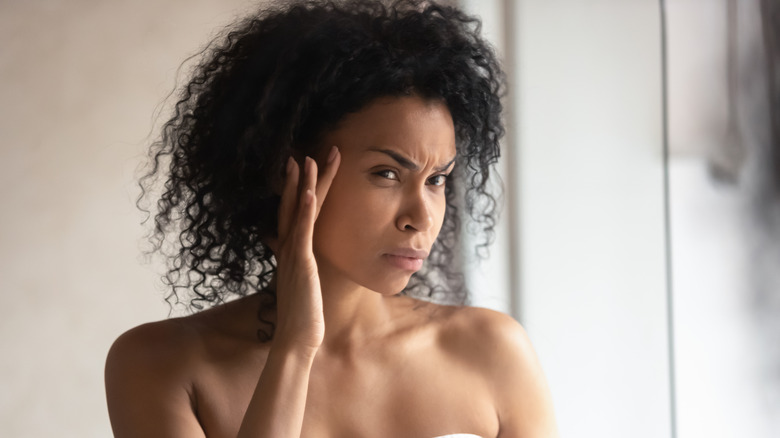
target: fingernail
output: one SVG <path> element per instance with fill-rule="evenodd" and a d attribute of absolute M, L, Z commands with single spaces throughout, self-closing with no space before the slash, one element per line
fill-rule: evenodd
<path fill-rule="evenodd" d="M 294 164 L 294 160 L 292 156 L 290 156 L 287 161 L 286 167 L 286 171 L 288 174 L 292 171 Z"/>
<path fill-rule="evenodd" d="M 332 163 L 335 159 L 337 155 L 338 149 L 336 146 L 333 146 L 330 151 L 327 161 L 328 163 Z"/>

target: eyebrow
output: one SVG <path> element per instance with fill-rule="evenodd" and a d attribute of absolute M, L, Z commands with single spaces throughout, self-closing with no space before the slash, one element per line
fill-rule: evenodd
<path fill-rule="evenodd" d="M 395 151 L 387 149 L 369 149 L 370 152 L 377 152 L 382 153 L 387 155 L 397 162 L 401 166 L 409 170 L 414 171 L 418 171 L 420 168 L 420 166 L 411 160 Z M 455 161 L 457 157 L 453 157 L 452 160 L 441 166 L 434 168 L 434 171 L 441 172 L 449 168 Z"/>

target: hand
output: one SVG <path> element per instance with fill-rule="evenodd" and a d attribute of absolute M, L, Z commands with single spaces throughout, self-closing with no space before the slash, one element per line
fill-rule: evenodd
<path fill-rule="evenodd" d="M 340 154 L 335 145 L 330 151 L 322 175 L 318 178 L 317 163 L 309 157 L 305 158 L 302 171 L 292 157 L 288 160 L 285 181 L 279 209 L 278 241 L 274 242 L 277 265 L 277 323 L 274 336 L 274 342 L 309 353 L 315 353 L 324 339 L 324 321 L 321 290 L 317 266 L 312 247 L 314 224 L 340 163 Z"/>

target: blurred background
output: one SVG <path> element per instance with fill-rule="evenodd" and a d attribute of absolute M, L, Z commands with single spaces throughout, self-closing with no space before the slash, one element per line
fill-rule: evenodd
<path fill-rule="evenodd" d="M 460 5 L 483 19 L 483 31 L 500 52 L 509 75 L 508 130 L 500 174 L 506 190 L 504 214 L 488 261 L 465 261 L 474 304 L 510 313 L 526 327 L 541 359 L 552 390 L 562 437 L 776 437 L 780 427 L 780 132 L 778 105 L 780 40 L 780 3 L 774 0 L 460 0 Z M 104 399 L 103 366 L 108 347 L 119 334 L 135 325 L 169 316 L 158 269 L 140 257 L 144 217 L 135 207 L 135 171 L 155 134 L 155 124 L 185 58 L 198 52 L 220 28 L 258 4 L 248 0 L 138 0 L 131 2 L 84 0 L 0 0 L 0 316 L 0 437 L 105 437 L 111 435 Z"/>

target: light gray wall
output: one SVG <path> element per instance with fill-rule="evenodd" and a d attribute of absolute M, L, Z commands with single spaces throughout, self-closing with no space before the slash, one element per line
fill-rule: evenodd
<path fill-rule="evenodd" d="M 114 2 L 78 0 L 16 1 L 0 1 L 0 214 L 0 278 L 2 282 L 0 316 L 0 437 L 110 437 L 103 387 L 103 363 L 111 342 L 123 331 L 142 322 L 164 318 L 168 312 L 153 269 L 140 263 L 141 214 L 135 208 L 134 170 L 146 147 L 155 108 L 173 87 L 175 71 L 184 58 L 205 43 L 213 30 L 251 3 L 245 0 L 197 1 L 186 0 Z"/>

